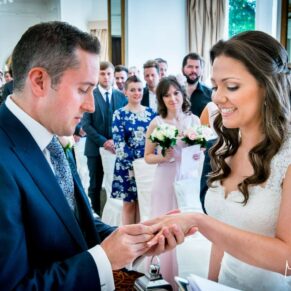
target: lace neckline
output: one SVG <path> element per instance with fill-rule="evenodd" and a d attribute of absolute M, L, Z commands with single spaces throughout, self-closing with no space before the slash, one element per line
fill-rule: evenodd
<path fill-rule="evenodd" d="M 229 196 L 237 194 L 243 195 L 243 193 L 238 189 L 236 189 L 226 192 L 225 188 L 221 183 L 221 181 L 217 181 L 216 185 L 214 186 L 218 186 L 223 194 L 224 198 L 227 199 L 229 198 Z M 253 189 L 258 189 L 262 191 L 266 190 L 267 188 L 267 183 L 269 179 L 263 184 L 257 185 L 250 185 L 249 188 L 250 192 Z"/>

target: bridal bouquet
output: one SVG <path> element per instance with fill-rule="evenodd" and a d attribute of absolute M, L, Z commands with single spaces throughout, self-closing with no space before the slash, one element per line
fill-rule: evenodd
<path fill-rule="evenodd" d="M 156 143 L 160 145 L 162 149 L 162 155 L 165 156 L 165 152 L 168 148 L 172 147 L 177 144 L 176 143 L 178 134 L 178 130 L 175 126 L 167 124 L 162 124 L 158 126 L 157 126 L 152 133 L 149 138 L 153 143 Z"/>
<path fill-rule="evenodd" d="M 191 145 L 199 145 L 202 147 L 206 147 L 206 142 L 212 135 L 212 130 L 207 126 L 200 125 L 196 125 L 187 129 L 187 130 L 183 132 L 183 136 L 182 139 L 186 144 Z"/>

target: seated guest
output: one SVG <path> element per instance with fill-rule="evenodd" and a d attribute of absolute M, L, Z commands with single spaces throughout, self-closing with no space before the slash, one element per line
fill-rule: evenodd
<path fill-rule="evenodd" d="M 114 76 L 115 82 L 117 89 L 123 93 L 124 93 L 125 85 L 125 81 L 127 80 L 128 76 L 128 70 L 125 66 L 121 65 L 117 65 L 116 67 L 115 65 Z"/>
<path fill-rule="evenodd" d="M 291 215 L 291 115 L 289 98 L 291 87 L 287 52 L 279 42 L 266 33 L 258 31 L 248 31 L 237 35 L 226 41 L 219 41 L 210 51 L 212 66 L 213 100 L 219 108 L 219 113 L 213 124 L 219 138 L 210 152 L 213 169 L 209 181 L 209 188 L 205 198 L 205 207 L 208 214 L 190 213 L 171 215 L 148 222 L 149 225 L 160 221 L 160 227 L 175 223 L 184 227 L 185 233 L 189 227 L 197 227 L 202 234 L 212 242 L 212 247 L 209 271 L 209 279 L 240 290 L 261 290 L 270 291 L 277 290 L 284 291 L 291 290 L 290 261 L 291 263 L 291 231 L 290 227 Z"/>
<path fill-rule="evenodd" d="M 158 63 L 159 67 L 159 75 L 160 79 L 166 76 L 167 76 L 168 65 L 167 61 L 161 58 L 157 58 L 154 60 Z"/>
<path fill-rule="evenodd" d="M 23 35 L 13 51 L 12 62 L 14 77 L 14 92 L 0 108 L 0 192 L 0 290 L 114 290 L 112 270 L 117 270 L 132 262 L 136 258 L 144 254 L 153 255 L 174 247 L 185 239 L 181 229 L 169 229 L 159 238 L 159 242 L 154 248 L 147 246 L 147 242 L 158 229 L 141 225 L 133 225 L 117 228 L 104 224 L 98 219 L 94 219 L 84 190 L 72 159 L 66 156 L 56 136 L 71 136 L 84 111 L 94 112 L 93 90 L 97 83 L 98 79 L 100 45 L 98 39 L 63 22 L 51 22 L 38 24 L 28 29 Z"/>
<path fill-rule="evenodd" d="M 154 112 L 151 108 L 142 106 L 141 103 L 143 89 L 143 85 L 140 79 L 136 75 L 128 78 L 125 84 L 125 93 L 128 98 L 128 104 L 124 107 L 115 111 L 113 117 L 112 131 L 113 135 L 113 139 L 116 151 L 116 159 L 112 187 L 112 192 L 111 197 L 116 198 L 123 199 L 122 220 L 123 224 L 130 224 L 140 222 L 138 202 L 137 189 L 133 169 L 133 160 L 144 157 L 145 137 L 147 128 L 150 122 L 156 114 Z"/>
<path fill-rule="evenodd" d="M 150 107 L 155 111 L 157 111 L 157 106 L 156 89 L 159 82 L 159 66 L 157 62 L 153 60 L 149 60 L 143 65 L 144 73 L 144 79 L 146 82 L 146 87 L 144 88 L 142 102 L 140 103 L 144 106 Z"/>

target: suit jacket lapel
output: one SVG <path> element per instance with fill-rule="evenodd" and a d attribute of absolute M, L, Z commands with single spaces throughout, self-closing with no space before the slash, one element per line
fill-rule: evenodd
<path fill-rule="evenodd" d="M 90 204 L 83 187 L 82 183 L 78 174 L 74 158 L 71 151 L 67 151 L 67 156 L 73 177 L 75 184 L 75 195 L 77 203 L 78 208 L 79 220 L 82 230 L 87 242 L 89 247 L 93 247 L 96 243 L 100 243 L 101 239 L 96 229 L 94 222 L 93 214 L 92 213 Z"/>
<path fill-rule="evenodd" d="M 12 149 L 19 159 L 22 164 L 30 174 L 32 178 L 42 194 L 45 196 L 49 204 L 50 204 L 73 237 L 83 249 L 87 248 L 86 244 L 79 226 L 75 218 L 51 169 L 42 152 L 30 134 L 20 121 L 4 106 L 0 112 L 1 125 L 3 123 L 3 129 L 12 141 Z"/>

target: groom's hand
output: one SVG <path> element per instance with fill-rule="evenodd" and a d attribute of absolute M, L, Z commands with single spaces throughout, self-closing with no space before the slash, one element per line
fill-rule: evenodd
<path fill-rule="evenodd" d="M 117 270 L 122 268 L 131 263 L 138 257 L 142 255 L 152 247 L 147 245 L 147 242 L 151 240 L 154 236 L 157 231 L 154 227 L 140 224 L 133 224 L 131 225 L 121 226 L 118 228 L 101 243 L 101 246 L 105 252 L 111 264 L 113 270 Z"/>
<path fill-rule="evenodd" d="M 158 229 L 159 231 L 158 232 L 153 239 L 149 242 L 148 241 L 148 245 L 153 245 L 157 244 L 160 236 L 165 234 L 163 234 L 164 228 L 168 228 L 175 227 L 179 229 L 177 230 L 183 232 L 183 236 L 188 236 L 194 234 L 198 229 L 192 221 L 190 217 L 189 218 L 187 213 L 176 214 L 174 214 L 178 212 L 174 211 L 173 211 L 167 215 L 162 216 L 143 222 L 143 224 L 154 227 L 154 229 Z"/>
<path fill-rule="evenodd" d="M 177 225 L 173 225 L 169 227 L 163 227 L 156 236 L 147 243 L 147 246 L 151 248 L 144 254 L 148 256 L 158 255 L 162 253 L 173 249 L 178 245 L 184 242 L 185 235 L 184 234 L 181 228 Z"/>

